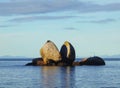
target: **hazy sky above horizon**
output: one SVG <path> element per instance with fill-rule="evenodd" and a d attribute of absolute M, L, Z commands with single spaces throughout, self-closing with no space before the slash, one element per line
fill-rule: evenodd
<path fill-rule="evenodd" d="M 0 0 L 0 56 L 6 55 L 19 56 L 34 57 L 38 57 L 40 56 L 39 51 L 46 41 L 49 40 L 53 41 L 55 43 L 59 50 L 64 42 L 66 40 L 70 42 L 74 47 L 76 51 L 76 56 L 79 57 L 84 57 L 93 56 L 94 54 L 99 56 L 104 55 L 111 55 L 120 54 L 120 0 L 63 0 L 10 0 Z"/>

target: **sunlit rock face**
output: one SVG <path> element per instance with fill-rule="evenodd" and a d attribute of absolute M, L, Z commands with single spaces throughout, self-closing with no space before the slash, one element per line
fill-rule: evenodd
<path fill-rule="evenodd" d="M 105 61 L 100 57 L 96 56 L 93 57 L 85 58 L 80 61 L 80 65 L 105 65 Z"/>
<path fill-rule="evenodd" d="M 68 65 L 72 65 L 72 64 L 76 57 L 75 52 L 75 50 L 71 43 L 70 43 L 67 41 L 65 41 L 61 48 L 60 52 L 62 59 L 63 63 L 64 62 Z"/>
<path fill-rule="evenodd" d="M 58 49 L 54 43 L 52 41 L 48 40 L 43 46 L 40 50 L 40 53 L 43 59 L 44 63 L 44 64 L 48 64 L 50 59 L 51 60 L 52 60 L 56 62 L 61 60 L 61 56 Z"/>

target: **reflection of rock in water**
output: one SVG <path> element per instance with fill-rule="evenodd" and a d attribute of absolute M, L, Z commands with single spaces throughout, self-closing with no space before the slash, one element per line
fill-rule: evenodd
<path fill-rule="evenodd" d="M 58 87 L 60 76 L 59 78 L 60 72 L 59 67 L 51 66 L 47 67 L 49 66 L 43 66 L 41 70 L 42 73 L 40 74 L 44 75 L 42 77 L 43 82 L 42 85 L 46 88 L 53 88 Z"/>
<path fill-rule="evenodd" d="M 43 80 L 42 83 L 43 81 L 42 85 L 46 88 L 73 88 L 75 85 L 75 75 L 74 77 L 75 73 L 75 67 L 58 67 L 48 66 L 50 67 L 46 66 L 43 66 L 41 72 L 42 76 L 43 74 L 42 79 Z"/>
<path fill-rule="evenodd" d="M 60 75 L 61 79 L 61 88 L 74 88 L 75 86 L 75 67 L 63 67 L 65 68 L 61 68 L 61 77 Z M 63 73 L 64 73 L 64 74 L 63 75 Z"/>

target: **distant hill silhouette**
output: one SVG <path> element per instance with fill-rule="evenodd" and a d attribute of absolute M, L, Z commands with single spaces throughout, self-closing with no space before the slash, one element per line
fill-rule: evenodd
<path fill-rule="evenodd" d="M 116 55 L 104 55 L 101 57 L 106 58 L 120 58 L 120 54 Z"/>
<path fill-rule="evenodd" d="M 5 59 L 6 59 L 13 58 L 11 59 L 20 58 L 28 58 L 24 56 L 14 56 L 6 55 L 4 56 L 0 56 L 0 58 Z"/>

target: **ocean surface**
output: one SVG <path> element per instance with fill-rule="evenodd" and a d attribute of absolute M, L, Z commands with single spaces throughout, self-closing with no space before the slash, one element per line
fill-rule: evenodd
<path fill-rule="evenodd" d="M 120 60 L 115 59 L 109 60 L 105 60 L 106 64 L 105 66 L 77 66 L 73 67 L 67 66 L 68 67 L 50 66 L 25 66 L 26 63 L 31 62 L 31 59 L 17 59 L 19 60 L 11 59 L 0 59 L 0 88 L 120 88 Z"/>

